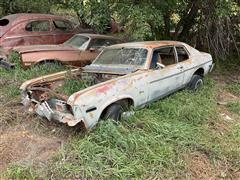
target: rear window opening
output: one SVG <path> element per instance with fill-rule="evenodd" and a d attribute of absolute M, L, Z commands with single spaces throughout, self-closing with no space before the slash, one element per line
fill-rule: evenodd
<path fill-rule="evenodd" d="M 9 24 L 9 20 L 7 19 L 1 19 L 0 22 L 0 26 L 5 26 Z"/>

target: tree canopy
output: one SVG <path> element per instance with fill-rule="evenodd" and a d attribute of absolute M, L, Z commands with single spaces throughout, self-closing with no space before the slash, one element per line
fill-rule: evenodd
<path fill-rule="evenodd" d="M 203 50 L 208 50 L 217 58 L 224 59 L 232 53 L 239 54 L 238 50 L 240 35 L 240 0 L 151 0 L 66 0 L 16 0 L 0 0 L 0 12 L 1 16 L 14 13 L 27 12 L 50 13 L 73 16 L 77 18 L 80 24 L 90 26 L 100 33 L 104 33 L 112 18 L 114 18 L 120 25 L 124 26 L 125 36 L 130 40 L 159 40 L 168 39 L 184 41 Z"/>

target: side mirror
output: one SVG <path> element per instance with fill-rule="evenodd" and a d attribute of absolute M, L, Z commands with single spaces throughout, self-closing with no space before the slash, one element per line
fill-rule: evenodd
<path fill-rule="evenodd" d="M 157 62 L 156 70 L 157 69 L 162 69 L 166 66 L 162 64 Z"/>

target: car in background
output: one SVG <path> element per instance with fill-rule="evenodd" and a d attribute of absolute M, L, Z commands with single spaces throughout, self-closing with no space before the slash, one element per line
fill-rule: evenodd
<path fill-rule="evenodd" d="M 62 44 L 56 45 L 40 45 L 20 46 L 13 48 L 13 52 L 17 54 L 19 58 L 21 66 L 26 69 L 31 66 L 45 64 L 58 63 L 62 65 L 77 66 L 81 67 L 91 63 L 97 56 L 101 52 L 104 47 L 111 45 L 117 44 L 121 42 L 121 40 L 117 38 L 111 36 L 95 34 L 89 34 L 84 33 L 80 34 L 77 34 Z M 9 58 L 4 62 L 7 67 L 13 66 L 10 55 Z"/>
<path fill-rule="evenodd" d="M 22 45 L 45 44 L 59 44 L 64 42 L 74 35 L 78 33 L 87 32 L 93 32 L 88 29 L 83 29 L 76 25 L 65 17 L 53 15 L 45 14 L 23 13 L 14 14 L 3 17 L 0 20 L 0 45 L 1 51 L 0 57 L 5 57 L 9 54 L 13 47 Z"/>
<path fill-rule="evenodd" d="M 200 88 L 203 84 L 203 77 L 211 71 L 214 65 L 210 54 L 199 51 L 185 43 L 173 41 L 155 41 L 151 42 L 134 42 L 115 45 L 105 48 L 92 64 L 79 69 L 72 70 L 70 74 L 68 70 L 30 80 L 23 83 L 20 88 L 22 92 L 22 102 L 28 110 L 48 119 L 74 126 L 81 122 L 87 129 L 92 128 L 101 119 L 111 119 L 118 121 L 124 116 L 128 114 L 129 109 L 136 108 L 141 108 L 170 94 L 186 87 L 194 91 Z M 66 94 L 61 88 L 65 86 L 69 86 L 69 83 L 64 83 L 71 78 L 84 85 L 78 86 L 73 93 Z"/>

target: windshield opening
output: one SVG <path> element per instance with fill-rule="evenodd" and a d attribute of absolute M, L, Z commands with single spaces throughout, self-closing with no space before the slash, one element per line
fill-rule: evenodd
<path fill-rule="evenodd" d="M 69 45 L 77 48 L 81 50 L 85 50 L 87 47 L 87 46 L 89 39 L 88 37 L 79 35 L 76 35 L 74 36 L 65 42 L 64 43 L 65 45 Z"/>
<path fill-rule="evenodd" d="M 93 63 L 93 64 L 100 65 L 98 64 L 109 65 L 126 65 L 141 66 L 145 64 L 147 56 L 147 49 L 139 48 L 118 48 L 114 49 L 110 48 L 109 49 L 105 49 L 101 54 Z"/>

